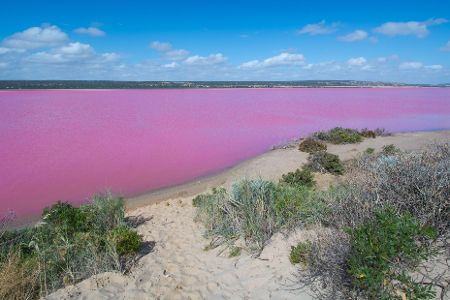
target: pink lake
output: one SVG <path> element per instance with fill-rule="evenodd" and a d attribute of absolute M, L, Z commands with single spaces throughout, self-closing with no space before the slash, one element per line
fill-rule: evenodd
<path fill-rule="evenodd" d="M 450 129 L 450 89 L 426 88 L 389 88 L 369 89 L 337 88 L 333 89 L 190 89 L 168 90 L 54 90 L 0 91 L 0 216 L 13 209 L 19 217 L 39 214 L 42 208 L 60 199 L 79 204 L 93 194 L 108 189 L 120 195 L 131 196 L 174 185 L 216 172 L 269 149 L 274 145 L 319 129 L 341 126 L 360 128 L 384 127 L 391 132 L 445 129 Z"/>

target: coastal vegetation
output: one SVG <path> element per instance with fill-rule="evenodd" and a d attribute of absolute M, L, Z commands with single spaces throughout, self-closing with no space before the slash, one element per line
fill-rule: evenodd
<path fill-rule="evenodd" d="M 35 299 L 45 296 L 59 288 L 76 283 L 93 275 L 108 271 L 115 271 L 126 272 L 141 247 L 142 237 L 126 222 L 124 204 L 123 199 L 112 196 L 109 192 L 92 198 L 91 202 L 78 207 L 74 207 L 68 203 L 59 202 L 48 208 L 44 209 L 41 222 L 37 226 L 14 230 L 6 230 L 6 220 L 3 220 L 0 237 L 0 299 Z"/>
<path fill-rule="evenodd" d="M 312 237 L 300 241 L 291 247 L 289 259 L 297 268 L 295 287 L 308 287 L 318 299 L 428 299 L 443 298 L 448 291 L 448 253 L 450 202 L 450 144 L 434 144 L 421 151 L 404 152 L 391 145 L 385 146 L 381 152 L 365 151 L 356 158 L 345 163 L 346 168 L 336 167 L 339 157 L 330 159 L 332 174 L 343 174 L 338 182 L 326 190 L 315 189 L 310 166 L 287 174 L 277 184 L 259 179 L 239 181 L 233 186 L 230 194 L 224 189 L 215 190 L 211 193 L 197 196 L 194 200 L 197 211 L 196 219 L 206 225 L 205 236 L 211 239 L 211 247 L 222 245 L 233 247 L 238 240 L 243 240 L 248 251 L 258 256 L 276 232 L 300 230 L 306 226 L 313 229 Z M 325 151 L 317 151 L 310 156 L 320 153 L 320 157 L 329 157 Z M 314 156 L 309 162 L 318 160 Z"/>

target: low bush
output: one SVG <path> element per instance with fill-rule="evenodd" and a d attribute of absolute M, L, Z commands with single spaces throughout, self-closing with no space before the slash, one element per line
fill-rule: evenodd
<path fill-rule="evenodd" d="M 375 149 L 373 148 L 369 148 L 371 147 L 367 148 L 364 152 L 365 154 L 369 154 L 369 155 L 374 153 L 375 151 Z"/>
<path fill-rule="evenodd" d="M 304 166 L 301 170 L 297 169 L 296 171 L 287 173 L 288 174 L 283 174 L 280 183 L 290 185 L 296 187 L 303 187 L 301 186 L 312 188 L 310 187 L 314 187 L 316 183 L 314 179 L 314 176 L 311 169 Z"/>
<path fill-rule="evenodd" d="M 397 154 L 401 152 L 401 150 L 394 145 L 392 144 L 387 145 L 383 146 L 381 153 L 384 155 L 393 155 Z"/>
<path fill-rule="evenodd" d="M 298 246 L 291 246 L 291 250 L 290 254 L 289 259 L 292 264 L 296 264 L 301 263 L 305 265 L 308 265 L 308 257 L 310 256 L 311 248 L 311 244 L 310 240 L 305 242 L 301 242 L 296 245 Z"/>
<path fill-rule="evenodd" d="M 241 248 L 236 246 L 232 246 L 230 250 L 229 255 L 230 258 L 240 256 L 241 252 Z"/>
<path fill-rule="evenodd" d="M 415 281 L 408 273 L 416 268 L 421 261 L 430 257 L 432 250 L 426 241 L 435 237 L 436 233 L 433 228 L 421 226 L 409 213 L 397 215 L 394 210 L 388 208 L 376 211 L 373 219 L 359 226 L 347 230 L 350 236 L 351 252 L 347 263 L 349 275 L 352 279 L 352 288 L 357 290 L 359 294 L 369 299 L 394 299 L 402 297 L 409 299 L 434 299 L 436 294 L 431 290 L 431 286 Z"/>
<path fill-rule="evenodd" d="M 142 237 L 135 231 L 125 226 L 120 226 L 111 230 L 108 237 L 115 247 L 118 254 L 122 256 L 123 255 L 132 255 L 137 253 L 139 249 L 142 242 Z"/>
<path fill-rule="evenodd" d="M 126 226 L 123 200 L 107 193 L 93 198 L 91 202 L 76 208 L 67 203 L 58 202 L 51 207 L 44 210 L 41 224 L 35 227 L 12 231 L 5 230 L 0 235 L 0 272 L 2 283 L 0 290 L 0 298 L 34 299 L 45 296 L 57 289 L 78 282 L 95 274 L 113 270 L 124 271 L 124 265 L 128 261 L 122 256 L 127 255 L 131 257 L 140 247 L 141 239 L 136 233 Z"/>
<path fill-rule="evenodd" d="M 307 166 L 312 170 L 324 173 L 328 172 L 335 175 L 340 175 L 344 173 L 344 168 L 338 156 L 327 152 L 317 152 L 312 154 L 308 158 L 308 162 Z"/>
<path fill-rule="evenodd" d="M 299 150 L 303 152 L 312 153 L 319 151 L 326 151 L 327 149 L 327 145 L 324 143 L 316 139 L 310 138 L 305 138 L 299 145 Z"/>
<path fill-rule="evenodd" d="M 320 131 L 313 134 L 313 138 L 328 142 L 335 144 L 349 144 L 358 143 L 362 141 L 363 137 L 358 130 L 348 128 L 336 127 L 326 131 Z"/>

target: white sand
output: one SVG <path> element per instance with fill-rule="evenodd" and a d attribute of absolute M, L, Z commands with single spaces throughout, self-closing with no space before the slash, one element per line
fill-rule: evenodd
<path fill-rule="evenodd" d="M 76 285 L 62 289 L 50 295 L 47 299 L 311 299 L 306 290 L 300 291 L 292 289 L 294 268 L 288 260 L 290 246 L 296 244 L 308 231 L 299 231 L 286 238 L 279 234 L 274 236 L 259 258 L 252 258 L 250 254 L 244 251 L 239 257 L 229 259 L 227 250 L 220 254 L 221 248 L 204 251 L 205 246 L 209 244 L 209 240 L 202 238 L 202 225 L 193 221 L 195 211 L 191 204 L 192 195 L 206 191 L 212 187 L 222 185 L 228 188 L 235 182 L 244 178 L 260 178 L 277 181 L 283 174 L 294 170 L 306 161 L 307 155 L 294 148 L 274 150 L 242 163 L 237 166 L 222 173 L 174 188 L 137 197 L 129 202 L 129 207 L 134 208 L 127 213 L 132 216 L 141 216 L 149 220 L 137 228 L 144 240 L 157 242 L 152 252 L 142 257 L 129 275 L 124 275 L 117 273 L 105 273 L 86 280 Z M 358 145 L 329 145 L 329 152 L 337 154 L 343 159 L 348 159 L 370 147 L 380 150 L 383 145 L 394 144 L 403 150 L 412 150 L 434 141 L 450 141 L 450 131 L 395 134 L 395 136 L 367 139 Z M 319 185 L 323 187 L 336 180 L 333 176 L 321 176 L 317 178 Z"/>

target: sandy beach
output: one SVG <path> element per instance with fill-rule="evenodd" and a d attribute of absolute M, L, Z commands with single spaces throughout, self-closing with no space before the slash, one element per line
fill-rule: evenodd
<path fill-rule="evenodd" d="M 277 181 L 283 174 L 296 169 L 306 162 L 308 154 L 298 151 L 296 143 L 282 148 L 270 151 L 215 175 L 200 179 L 190 183 L 133 198 L 127 200 L 128 216 L 139 217 L 143 222 L 136 228 L 148 246 L 147 253 L 140 258 L 129 274 L 125 275 L 118 273 L 104 273 L 57 291 L 45 299 L 311 299 L 307 290 L 296 290 L 293 275 L 295 268 L 288 260 L 289 248 L 309 234 L 307 230 L 300 230 L 286 237 L 279 233 L 274 236 L 258 258 L 252 257 L 250 253 L 243 251 L 239 257 L 228 258 L 228 250 L 221 247 L 211 250 L 204 250 L 210 241 L 202 237 L 203 229 L 201 224 L 194 222 L 195 210 L 192 205 L 193 196 L 219 186 L 229 189 L 234 182 L 244 179 L 262 178 L 268 180 Z M 392 144 L 404 150 L 415 150 L 435 141 L 450 141 L 450 131 L 401 133 L 374 139 L 366 139 L 359 144 L 337 145 L 328 145 L 328 152 L 339 155 L 342 160 L 348 160 L 370 147 L 378 151 L 385 145 Z M 315 174 L 319 188 L 325 188 L 340 179 L 331 175 Z"/>

